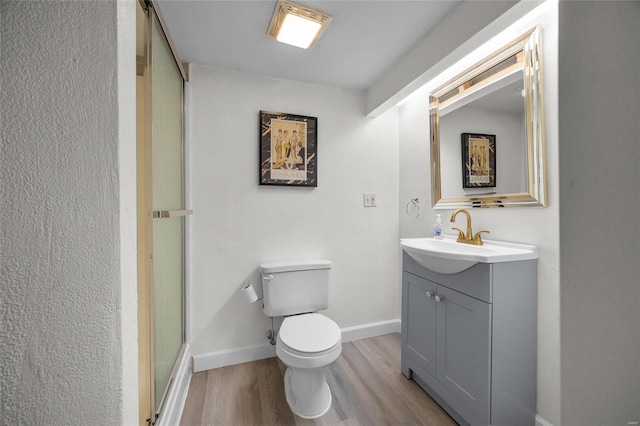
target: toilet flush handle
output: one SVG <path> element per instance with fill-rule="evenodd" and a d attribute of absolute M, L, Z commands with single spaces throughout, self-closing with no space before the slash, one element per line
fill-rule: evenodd
<path fill-rule="evenodd" d="M 273 275 L 263 275 L 262 279 L 269 281 L 274 279 Z"/>

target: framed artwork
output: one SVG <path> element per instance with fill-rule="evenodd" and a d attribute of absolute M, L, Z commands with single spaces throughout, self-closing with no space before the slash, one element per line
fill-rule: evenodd
<path fill-rule="evenodd" d="M 496 135 L 468 133 L 461 133 L 462 145 L 462 174 L 463 188 L 471 188 L 496 187 Z"/>
<path fill-rule="evenodd" d="M 260 177 L 259 181 L 260 185 L 271 185 L 294 186 L 317 187 L 317 118 L 313 117 L 277 112 L 260 111 L 260 153 L 259 157 Z"/>

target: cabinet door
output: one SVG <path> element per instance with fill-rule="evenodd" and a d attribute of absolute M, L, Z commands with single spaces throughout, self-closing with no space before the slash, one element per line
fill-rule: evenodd
<path fill-rule="evenodd" d="M 407 327 L 406 331 L 407 353 L 410 357 L 420 364 L 428 373 L 435 377 L 436 359 L 436 304 L 432 295 L 430 298 L 427 293 L 435 294 L 436 284 L 412 275 L 405 273 L 404 277 L 406 289 L 406 321 Z"/>
<path fill-rule="evenodd" d="M 439 285 L 437 291 L 440 300 L 437 305 L 437 380 L 488 424 L 490 423 L 491 328 L 491 305 L 479 300 Z"/>

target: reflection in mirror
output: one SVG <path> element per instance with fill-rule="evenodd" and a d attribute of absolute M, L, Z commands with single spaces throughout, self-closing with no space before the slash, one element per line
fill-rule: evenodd
<path fill-rule="evenodd" d="M 542 94 L 542 77 L 540 29 L 536 27 L 434 91 L 430 96 L 432 199 L 434 208 L 528 206 L 543 206 L 547 205 Z"/>

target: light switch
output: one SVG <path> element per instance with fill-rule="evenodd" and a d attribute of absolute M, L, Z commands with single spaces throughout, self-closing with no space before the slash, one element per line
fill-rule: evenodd
<path fill-rule="evenodd" d="M 364 202 L 364 207 L 376 207 L 377 205 L 377 197 L 376 193 L 365 193 L 363 194 Z"/>

